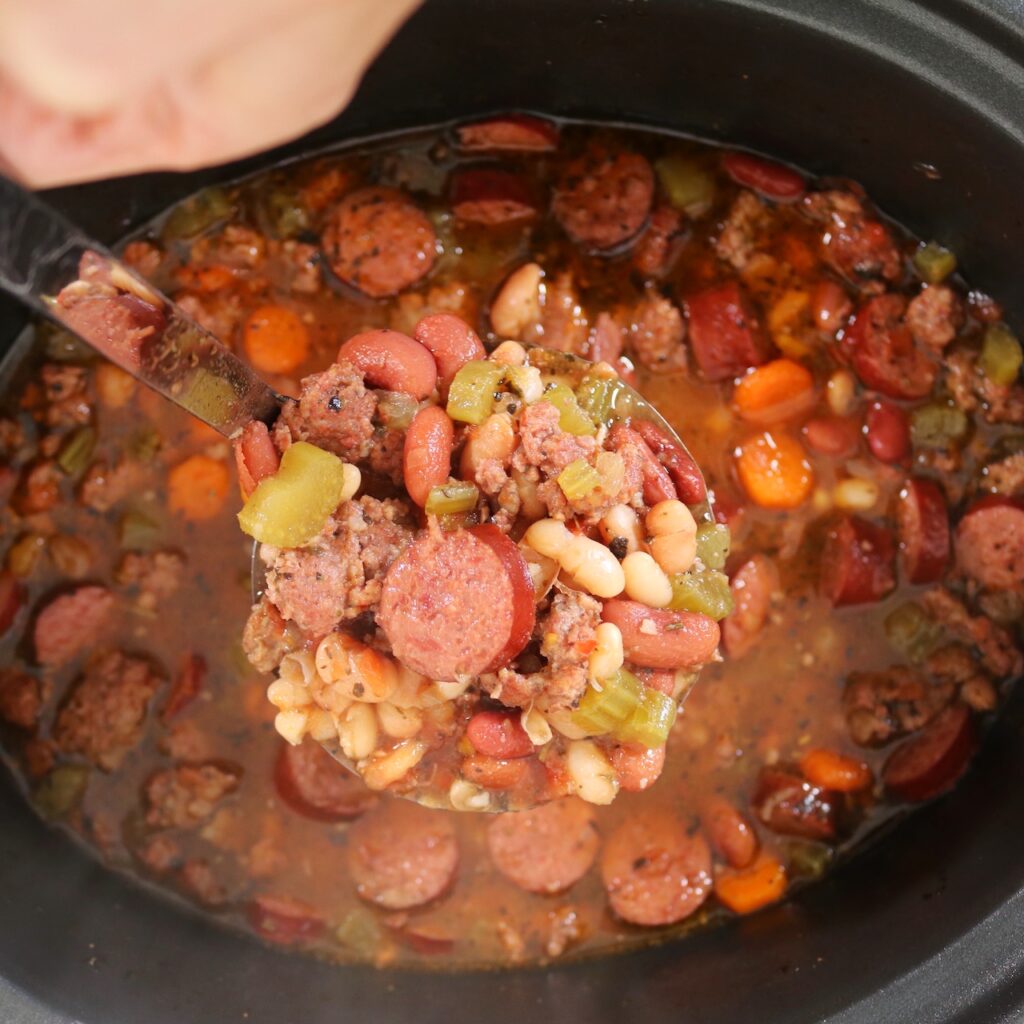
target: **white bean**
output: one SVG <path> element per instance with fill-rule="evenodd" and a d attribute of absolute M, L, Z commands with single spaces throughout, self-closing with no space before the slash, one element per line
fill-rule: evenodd
<path fill-rule="evenodd" d="M 416 740 L 406 740 L 389 751 L 376 753 L 362 769 L 362 776 L 367 787 L 373 790 L 381 790 L 405 777 L 422 759 L 428 750 L 426 744 Z"/>
<path fill-rule="evenodd" d="M 509 457 L 515 448 L 516 438 L 512 417 L 506 411 L 489 415 L 481 424 L 469 428 L 460 461 L 460 468 L 463 479 L 470 480 L 475 479 L 477 471 L 485 460 L 494 460 L 503 464 Z"/>
<path fill-rule="evenodd" d="M 490 361 L 503 366 L 523 366 L 527 358 L 526 350 L 519 342 L 508 340 L 501 343 L 490 355 Z"/>
<path fill-rule="evenodd" d="M 571 742 L 568 747 L 566 765 L 575 793 L 587 802 L 603 805 L 611 803 L 617 794 L 619 783 L 613 767 L 596 743 L 590 740 L 582 739 Z"/>
<path fill-rule="evenodd" d="M 318 687 L 314 682 L 314 695 L 320 705 L 336 712 L 335 702 L 339 694 L 350 699 L 373 703 L 388 699 L 398 686 L 398 671 L 393 661 L 344 633 L 334 632 L 324 638 L 318 646 L 315 657 L 317 672 L 322 685 Z"/>
<path fill-rule="evenodd" d="M 512 472 L 512 478 L 519 493 L 521 503 L 520 512 L 521 516 L 531 521 L 539 520 L 546 515 L 546 506 L 539 496 L 537 490 L 537 481 L 527 473 L 514 468 Z"/>
<path fill-rule="evenodd" d="M 519 338 L 529 326 L 540 321 L 542 313 L 541 306 L 541 284 L 543 277 L 543 269 L 537 263 L 527 263 L 513 271 L 503 284 L 491 307 L 490 316 L 492 326 L 496 334 L 504 338 Z"/>
<path fill-rule="evenodd" d="M 376 705 L 376 709 L 381 728 L 388 736 L 398 739 L 408 739 L 418 734 L 422 727 L 422 713 L 416 708 L 400 708 L 389 702 L 382 702 Z"/>
<path fill-rule="evenodd" d="M 547 718 L 553 729 L 570 740 L 583 739 L 591 735 L 573 720 L 572 712 L 566 709 L 560 709 L 547 712 Z"/>
<path fill-rule="evenodd" d="M 358 467 L 352 464 L 343 463 L 343 486 L 339 504 L 351 499 L 359 489 L 361 482 L 361 473 Z"/>
<path fill-rule="evenodd" d="M 298 745 L 305 735 L 308 718 L 308 713 L 301 709 L 289 709 L 291 710 L 280 711 L 275 717 L 274 723 L 276 731 L 291 745 Z"/>
<path fill-rule="evenodd" d="M 657 502 L 649 511 L 645 519 L 645 523 L 648 533 L 654 537 L 675 534 L 680 532 L 695 535 L 697 530 L 697 526 L 693 516 L 685 504 L 677 499 Z"/>
<path fill-rule="evenodd" d="M 650 550 L 654 559 L 664 572 L 668 574 L 683 573 L 689 570 L 695 562 L 697 553 L 696 534 L 678 533 L 653 537 L 649 543 Z"/>
<path fill-rule="evenodd" d="M 341 748 L 346 757 L 354 761 L 359 761 L 369 756 L 376 748 L 378 733 L 376 716 L 372 707 L 364 703 L 353 703 L 340 717 L 337 723 L 337 730 Z"/>
<path fill-rule="evenodd" d="M 588 658 L 588 671 L 591 679 L 607 679 L 621 668 L 624 660 L 623 638 L 620 630 L 615 624 L 602 622 L 595 630 L 595 646 Z"/>
<path fill-rule="evenodd" d="M 468 781 L 463 779 L 456 779 L 452 784 L 449 790 L 449 799 L 454 809 L 462 811 L 483 811 L 489 809 L 491 802 L 491 797 L 488 792 Z"/>
<path fill-rule="evenodd" d="M 646 552 L 638 551 L 626 556 L 621 565 L 625 581 L 625 591 L 630 598 L 652 608 L 664 608 L 671 602 L 673 594 L 671 584 L 666 574 L 652 556 Z"/>
<path fill-rule="evenodd" d="M 544 714 L 536 708 L 531 707 L 521 712 L 521 724 L 534 746 L 543 746 L 552 740 L 552 729 Z"/>
<path fill-rule="evenodd" d="M 880 488 L 875 481 L 864 478 L 852 477 L 842 481 L 834 487 L 833 496 L 836 507 L 848 511 L 869 511 L 875 507 L 880 497 Z"/>
<path fill-rule="evenodd" d="M 329 712 L 319 708 L 314 708 L 309 713 L 307 724 L 307 732 L 317 743 L 337 738 L 337 730 L 334 718 Z"/>
<path fill-rule="evenodd" d="M 826 400 L 831 411 L 838 416 L 844 416 L 851 412 L 856 398 L 856 381 L 851 371 L 846 369 L 837 369 L 829 377 L 826 387 Z"/>
<path fill-rule="evenodd" d="M 595 596 L 602 598 L 611 598 L 621 593 L 625 586 L 625 578 L 622 567 L 608 548 L 599 542 L 580 535 L 572 534 L 562 523 L 552 519 L 543 519 L 531 525 L 524 537 L 526 543 L 540 553 L 554 559 L 585 589 Z"/>
<path fill-rule="evenodd" d="M 623 538 L 627 544 L 626 553 L 641 550 L 643 545 L 643 537 L 638 517 L 634 509 L 624 504 L 619 504 L 612 507 L 602 518 L 599 524 L 599 530 L 606 543 L 610 545 L 616 538 Z"/>

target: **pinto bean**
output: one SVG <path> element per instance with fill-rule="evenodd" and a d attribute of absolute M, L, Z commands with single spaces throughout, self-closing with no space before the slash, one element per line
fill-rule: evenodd
<path fill-rule="evenodd" d="M 437 382 L 437 366 L 431 353 L 419 342 L 399 332 L 386 329 L 377 329 L 357 334 L 343 343 L 338 352 L 336 363 L 348 362 L 355 366 L 371 385 L 388 390 L 406 393 L 421 401 L 433 392 Z"/>
<path fill-rule="evenodd" d="M 779 163 L 748 153 L 737 151 L 730 151 L 723 156 L 722 166 L 724 170 L 737 183 L 777 202 L 794 202 L 803 195 L 806 185 L 803 176 L 796 171 Z"/>
<path fill-rule="evenodd" d="M 720 632 L 718 623 L 707 615 L 693 612 L 677 612 L 655 609 L 627 599 L 615 598 L 604 602 L 602 618 L 618 626 L 622 635 L 626 660 L 642 667 L 659 669 L 696 668 L 707 663 L 712 657 L 719 642 Z"/>
<path fill-rule="evenodd" d="M 461 318 L 450 313 L 439 313 L 424 317 L 417 323 L 413 333 L 414 338 L 430 352 L 435 361 L 441 388 L 446 390 L 460 368 L 468 362 L 485 358 L 486 352 L 476 332 Z"/>
<path fill-rule="evenodd" d="M 412 421 L 405 436 L 403 454 L 403 475 L 405 488 L 412 500 L 420 507 L 425 507 L 431 488 L 442 485 L 449 479 L 454 438 L 454 427 L 451 420 L 443 409 L 437 406 L 426 406 L 418 411 Z"/>
<path fill-rule="evenodd" d="M 625 455 L 627 451 L 634 453 L 640 458 L 644 500 L 650 507 L 662 501 L 678 499 L 677 491 L 668 472 L 637 431 L 620 422 L 614 425 L 608 435 L 607 447 L 611 450 Z"/>
<path fill-rule="evenodd" d="M 610 761 L 618 779 L 620 791 L 631 792 L 640 792 L 648 788 L 660 777 L 665 761 L 665 747 L 647 748 L 637 744 L 618 744 L 610 750 Z"/>
<path fill-rule="evenodd" d="M 466 726 L 466 736 L 477 751 L 486 756 L 503 760 L 528 756 L 534 752 L 533 744 L 520 722 L 520 712 L 480 711 L 473 715 Z"/>
<path fill-rule="evenodd" d="M 881 461 L 889 463 L 897 463 L 906 458 L 910 451 L 910 432 L 908 419 L 903 410 L 890 402 L 881 400 L 870 403 L 865 415 L 866 435 L 868 445 L 873 455 Z"/>
<path fill-rule="evenodd" d="M 803 431 L 808 447 L 817 453 L 832 457 L 839 457 L 851 454 L 857 448 L 860 437 L 859 425 L 853 419 L 831 416 L 822 416 L 810 419 L 805 423 Z"/>

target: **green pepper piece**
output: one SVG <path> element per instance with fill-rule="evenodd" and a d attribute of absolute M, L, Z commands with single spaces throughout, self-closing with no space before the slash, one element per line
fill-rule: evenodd
<path fill-rule="evenodd" d="M 966 415 L 959 407 L 944 403 L 931 403 L 913 410 L 910 419 L 911 436 L 914 447 L 942 449 L 964 437 L 969 425 Z"/>
<path fill-rule="evenodd" d="M 979 361 L 982 371 L 988 379 L 1007 388 L 1014 384 L 1018 378 L 1024 358 L 1021 343 L 1005 324 L 994 324 L 985 329 Z"/>
<path fill-rule="evenodd" d="M 667 695 L 647 687 L 638 706 L 626 722 L 614 731 L 616 738 L 624 742 L 636 743 L 650 749 L 662 746 L 667 740 L 677 714 L 677 705 L 675 700 Z"/>
<path fill-rule="evenodd" d="M 547 384 L 541 399 L 553 405 L 559 410 L 559 425 L 562 430 L 577 436 L 594 435 L 597 431 L 594 421 L 580 408 L 575 394 L 569 386 L 559 380 Z"/>
<path fill-rule="evenodd" d="M 725 618 L 733 609 L 733 601 L 727 576 L 719 570 L 707 570 L 673 574 L 670 578 L 673 595 L 669 606 L 670 610 L 697 612 L 705 614 L 718 621 Z"/>
<path fill-rule="evenodd" d="M 97 437 L 95 429 L 89 426 L 83 426 L 74 431 L 64 443 L 57 457 L 57 463 L 61 470 L 69 476 L 78 476 L 85 470 L 92 458 L 96 443 Z"/>
<path fill-rule="evenodd" d="M 712 204 L 715 193 L 715 182 L 713 176 L 696 161 L 680 154 L 673 154 L 655 161 L 655 170 L 661 185 L 673 206 L 682 211 L 694 216 L 704 212 Z"/>
<path fill-rule="evenodd" d="M 281 188 L 271 191 L 265 200 L 266 218 L 274 236 L 279 239 L 292 239 L 310 226 L 308 213 L 299 200 L 298 195 L 295 191 Z"/>
<path fill-rule="evenodd" d="M 54 820 L 63 818 L 80 805 L 88 784 L 90 771 L 87 766 L 70 764 L 56 767 L 48 774 L 36 788 L 34 794 L 34 801 L 41 814 L 48 819 Z"/>
<path fill-rule="evenodd" d="M 233 214 L 234 207 L 223 188 L 211 187 L 198 192 L 175 207 L 165 221 L 160 236 L 166 241 L 192 238 L 221 220 L 225 220 Z"/>
<path fill-rule="evenodd" d="M 584 377 L 576 391 L 577 400 L 580 407 L 594 422 L 608 426 L 615 421 L 628 418 L 633 412 L 632 395 L 627 385 L 618 378 L 607 378 L 589 374 Z"/>
<path fill-rule="evenodd" d="M 402 392 L 388 391 L 380 391 L 378 399 L 378 412 L 382 421 L 387 428 L 393 430 L 404 430 L 408 428 L 418 409 L 418 402 L 412 396 Z"/>
<path fill-rule="evenodd" d="M 119 522 L 119 543 L 122 548 L 132 550 L 148 548 L 155 543 L 161 532 L 161 527 L 157 522 L 139 511 L 132 510 L 123 514 Z"/>
<path fill-rule="evenodd" d="M 936 242 L 932 241 L 921 246 L 913 256 L 913 265 L 923 280 L 930 284 L 937 284 L 953 273 L 957 265 L 956 255 Z"/>
<path fill-rule="evenodd" d="M 720 569 L 724 568 L 730 550 L 731 538 L 729 527 L 723 524 L 706 522 L 697 527 L 696 540 L 696 554 L 708 569 Z"/>

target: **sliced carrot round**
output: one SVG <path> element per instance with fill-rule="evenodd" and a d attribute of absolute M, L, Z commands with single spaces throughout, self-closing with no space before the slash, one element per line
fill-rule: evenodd
<path fill-rule="evenodd" d="M 211 518 L 219 513 L 228 495 L 230 487 L 230 471 L 224 462 L 205 455 L 192 455 L 172 468 L 168 476 L 168 500 L 171 511 L 193 520 L 203 520 Z"/>
<path fill-rule="evenodd" d="M 738 914 L 749 914 L 782 898 L 787 888 L 787 878 L 784 866 L 772 856 L 765 854 L 751 867 L 741 871 L 724 871 L 716 876 L 714 883 L 714 893 L 721 903 Z"/>
<path fill-rule="evenodd" d="M 291 373 L 300 367 L 305 360 L 309 349 L 309 333 L 300 316 L 288 307 L 272 304 L 266 304 L 254 309 L 245 322 L 243 338 L 246 356 L 255 369 L 261 372 L 276 374 Z"/>
<path fill-rule="evenodd" d="M 808 781 L 817 786 L 839 792 L 854 792 L 866 789 L 872 785 L 873 777 L 870 767 L 861 760 L 841 754 L 833 750 L 821 748 L 815 748 L 806 752 L 801 759 L 800 764 L 801 771 Z"/>
<path fill-rule="evenodd" d="M 808 410 L 814 403 L 814 382 L 810 371 L 800 363 L 786 358 L 780 358 L 757 367 L 737 382 L 733 396 L 733 402 L 739 416 L 748 422 L 765 425 L 783 421 Z"/>
<path fill-rule="evenodd" d="M 742 484 L 750 498 L 761 507 L 784 510 L 797 507 L 809 496 L 814 484 L 814 474 L 802 444 L 790 435 L 766 431 L 748 438 L 737 451 L 737 470 Z"/>

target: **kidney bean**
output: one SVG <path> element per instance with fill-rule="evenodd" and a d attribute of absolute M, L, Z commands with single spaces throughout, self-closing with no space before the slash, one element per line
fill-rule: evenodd
<path fill-rule="evenodd" d="M 485 359 L 486 352 L 478 336 L 471 326 L 459 317 L 449 313 L 439 313 L 424 317 L 417 323 L 413 333 L 414 338 L 430 352 L 435 361 L 442 389 L 447 389 L 459 369 L 469 361 Z"/>
<path fill-rule="evenodd" d="M 812 320 L 817 328 L 830 335 L 834 335 L 844 323 L 852 310 L 852 301 L 841 286 L 834 281 L 824 280 L 815 285 L 811 293 L 810 304 Z"/>
<path fill-rule="evenodd" d="M 803 429 L 805 439 L 809 447 L 817 453 L 831 457 L 840 457 L 852 454 L 857 448 L 860 438 L 859 424 L 848 417 L 823 416 L 808 420 Z"/>
<path fill-rule="evenodd" d="M 405 436 L 403 455 L 403 475 L 406 491 L 417 505 L 424 508 L 431 489 L 444 484 L 449 479 L 454 438 L 454 428 L 451 420 L 443 409 L 437 406 L 426 406 L 418 411 L 412 421 Z"/>
<path fill-rule="evenodd" d="M 777 202 L 793 202 L 802 196 L 806 187 L 804 177 L 794 170 L 781 164 L 744 152 L 732 151 L 726 153 L 723 158 L 723 169 L 737 183 Z"/>
<path fill-rule="evenodd" d="M 795 771 L 779 766 L 766 766 L 761 769 L 752 802 L 757 817 L 773 831 L 779 834 L 824 841 L 834 839 L 836 832 L 837 795 L 832 791 L 812 784 Z"/>
<path fill-rule="evenodd" d="M 778 570 L 774 562 L 767 555 L 757 553 L 744 563 L 733 575 L 730 581 L 730 589 L 734 603 L 733 611 L 721 623 L 723 642 L 730 657 L 741 657 L 755 645 L 767 621 L 773 595 L 779 591 L 781 584 Z"/>
<path fill-rule="evenodd" d="M 477 753 L 466 757 L 461 763 L 461 772 L 465 779 L 489 790 L 513 790 L 526 776 L 530 764 L 522 759 L 500 759 Z"/>
<path fill-rule="evenodd" d="M 877 400 L 870 403 L 865 414 L 866 434 L 868 446 L 874 456 L 883 462 L 892 463 L 900 462 L 908 456 L 910 451 L 910 432 L 908 419 L 904 411 L 892 403 L 882 400 Z"/>
<path fill-rule="evenodd" d="M 537 209 L 525 180 L 519 175 L 509 171 L 492 168 L 470 168 L 457 170 L 453 175 L 450 187 L 452 212 L 457 221 L 488 226 L 498 226 L 527 220 L 537 215 Z"/>
<path fill-rule="evenodd" d="M 701 810 L 701 824 L 714 850 L 726 863 L 735 868 L 746 868 L 755 860 L 759 847 L 756 832 L 747 818 L 728 800 L 715 794 L 705 801 Z"/>
<path fill-rule="evenodd" d="M 160 712 L 161 721 L 167 722 L 176 716 L 196 698 L 202 690 L 207 671 L 207 663 L 202 655 L 193 653 L 185 656 L 181 663 L 172 685 L 166 701 Z"/>
<path fill-rule="evenodd" d="M 547 121 L 530 115 L 518 114 L 507 114 L 478 122 L 457 126 L 456 133 L 459 146 L 463 151 L 490 151 L 505 150 L 539 152 L 552 150 L 557 146 L 559 135 L 557 126 Z"/>
<path fill-rule="evenodd" d="M 703 501 L 707 493 L 705 481 L 695 460 L 683 449 L 658 425 L 651 420 L 635 419 L 632 423 L 633 428 L 665 467 L 677 489 L 679 498 L 685 503 L 692 504 Z"/>
<path fill-rule="evenodd" d="M 717 648 L 720 634 L 718 623 L 702 613 L 688 612 L 676 612 L 654 609 L 635 601 L 621 598 L 614 598 L 605 602 L 602 615 L 603 619 L 618 626 L 622 635 L 626 658 L 638 666 L 659 669 L 696 668 L 708 663 Z"/>
<path fill-rule="evenodd" d="M 422 344 L 402 333 L 386 329 L 377 329 L 358 334 L 342 343 L 335 362 L 349 361 L 363 374 L 367 382 L 376 387 L 409 394 L 419 400 L 426 398 L 433 392 L 437 382 L 437 366 L 432 355 Z"/>
<path fill-rule="evenodd" d="M 640 458 L 644 500 L 650 507 L 664 500 L 675 500 L 678 496 L 675 487 L 667 471 L 637 431 L 620 422 L 614 425 L 608 435 L 607 446 L 610 450 L 621 453 L 628 449 L 633 452 Z"/>
<path fill-rule="evenodd" d="M 492 758 L 501 759 L 512 759 L 529 756 L 534 750 L 532 742 L 521 725 L 519 712 L 481 711 L 473 715 L 466 726 L 466 736 L 478 752 Z"/>

